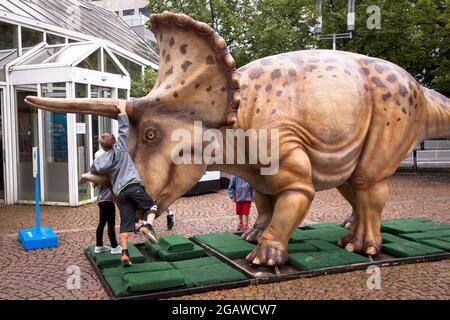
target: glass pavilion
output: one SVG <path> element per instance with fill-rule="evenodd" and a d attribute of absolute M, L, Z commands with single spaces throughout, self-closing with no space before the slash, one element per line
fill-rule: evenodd
<path fill-rule="evenodd" d="M 92 201 L 96 196 L 91 185 L 80 180 L 81 174 L 87 171 L 98 148 L 98 136 L 104 132 L 117 132 L 117 121 L 97 116 L 70 114 L 58 114 L 31 108 L 23 102 L 27 95 L 67 98 L 129 98 L 131 80 L 140 77 L 145 67 L 150 66 L 157 68 L 157 55 L 121 20 L 113 13 L 86 3 L 73 0 L 44 1 L 34 0 L 0 0 L 0 145 L 3 149 L 0 161 L 0 199 L 7 203 L 34 203 L 34 179 L 32 173 L 32 147 L 40 145 L 41 201 L 45 204 L 52 204 L 76 206 Z M 72 26 L 63 28 L 45 17 L 56 19 L 53 6 L 65 6 L 66 10 L 62 12 L 70 16 L 69 8 L 82 12 L 77 31 Z M 105 36 L 105 28 L 111 28 L 107 33 L 120 35 L 120 40 Z M 104 28 L 94 29 L 104 20 Z"/>

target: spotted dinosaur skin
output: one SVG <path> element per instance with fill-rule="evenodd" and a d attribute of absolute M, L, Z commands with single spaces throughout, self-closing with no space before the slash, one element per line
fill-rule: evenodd
<path fill-rule="evenodd" d="M 450 100 L 438 93 L 420 86 L 405 70 L 389 62 L 356 54 L 337 51 L 315 50 L 286 53 L 257 60 L 237 70 L 224 41 L 207 25 L 180 14 L 166 12 L 151 16 L 151 24 L 160 48 L 160 69 L 155 87 L 146 97 L 128 101 L 109 99 L 84 100 L 80 99 L 47 99 L 27 97 L 26 101 L 33 106 L 51 111 L 99 114 L 116 118 L 119 104 L 125 104 L 130 120 L 129 150 L 143 179 L 143 184 L 157 203 L 161 212 L 193 186 L 199 179 L 205 169 L 225 171 L 240 176 L 250 182 L 256 191 L 255 199 L 258 215 L 254 226 L 242 236 L 249 241 L 259 241 L 247 258 L 252 264 L 281 265 L 287 260 L 287 243 L 292 233 L 303 220 L 317 191 L 337 188 L 353 209 L 353 218 L 350 230 L 338 243 L 348 250 L 373 254 L 379 253 L 382 241 L 380 232 L 382 211 L 388 195 L 387 180 L 407 154 L 423 139 L 450 135 Z M 280 150 L 279 169 L 275 175 L 260 175 L 261 164 L 228 165 L 208 164 L 176 165 L 169 159 L 175 143 L 169 139 L 175 129 L 182 128 L 192 133 L 194 119 L 203 121 L 204 129 L 215 128 L 223 131 L 229 128 L 254 129 L 278 129 Z M 87 174 L 87 179 L 99 183 L 99 177 Z M 192 149 L 192 155 L 199 151 Z"/>

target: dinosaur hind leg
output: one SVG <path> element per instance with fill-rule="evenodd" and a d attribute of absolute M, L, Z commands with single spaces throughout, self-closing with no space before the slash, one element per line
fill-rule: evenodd
<path fill-rule="evenodd" d="M 356 222 L 355 200 L 355 196 L 354 191 L 350 183 L 348 182 L 336 188 L 339 192 L 352 207 L 352 211 L 348 218 L 344 219 L 343 225 L 345 228 L 350 229 Z"/>
<path fill-rule="evenodd" d="M 388 191 L 388 184 L 386 179 L 367 188 L 362 189 L 354 188 L 355 200 L 356 223 L 352 227 L 349 233 L 343 236 L 340 240 L 338 244 L 345 247 L 348 251 L 363 252 L 370 255 L 374 255 L 380 253 L 382 241 L 380 232 L 381 226 L 381 214 L 387 199 Z"/>
<path fill-rule="evenodd" d="M 245 240 L 250 241 L 257 241 L 269 223 L 272 217 L 274 206 L 274 202 L 271 196 L 263 194 L 255 190 L 255 202 L 258 214 L 257 218 L 253 227 L 246 231 L 242 236 Z"/>

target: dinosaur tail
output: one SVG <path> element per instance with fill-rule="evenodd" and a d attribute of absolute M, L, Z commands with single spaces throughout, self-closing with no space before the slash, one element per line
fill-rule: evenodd
<path fill-rule="evenodd" d="M 443 137 L 450 137 L 450 99 L 439 93 L 435 91 L 422 87 L 424 95 L 426 111 L 426 118 L 421 129 L 419 140 L 422 141 L 426 139 L 436 138 Z"/>

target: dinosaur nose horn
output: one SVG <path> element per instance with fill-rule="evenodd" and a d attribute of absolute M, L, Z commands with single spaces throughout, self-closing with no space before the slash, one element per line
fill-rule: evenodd
<path fill-rule="evenodd" d="M 68 113 L 91 114 L 116 119 L 119 112 L 119 105 L 125 102 L 127 114 L 130 116 L 134 114 L 132 100 L 106 99 L 100 99 L 80 98 L 74 99 L 52 98 L 43 98 L 32 96 L 27 96 L 24 101 L 32 107 L 58 113 Z"/>

